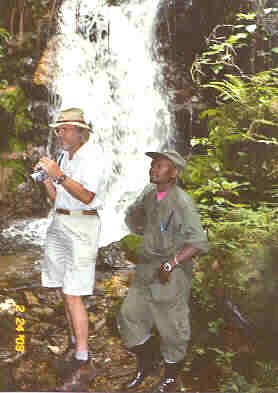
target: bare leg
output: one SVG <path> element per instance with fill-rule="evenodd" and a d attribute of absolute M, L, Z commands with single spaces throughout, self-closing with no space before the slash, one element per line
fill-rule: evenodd
<path fill-rule="evenodd" d="M 71 319 L 76 340 L 76 349 L 75 358 L 68 362 L 68 367 L 66 367 L 64 375 L 64 382 L 55 390 L 61 392 L 84 391 L 84 387 L 96 376 L 96 371 L 92 364 L 88 360 L 88 314 L 81 296 L 76 296 L 64 294 L 65 307 L 68 311 Z"/>
<path fill-rule="evenodd" d="M 66 310 L 68 310 L 70 318 L 72 322 L 73 329 L 76 340 L 76 351 L 88 351 L 88 314 L 85 306 L 81 297 L 82 296 L 76 296 L 64 294 L 65 306 Z"/>
<path fill-rule="evenodd" d="M 64 306 L 67 320 L 68 324 L 68 329 L 70 341 L 72 336 L 75 336 L 74 332 L 72 319 L 70 313 L 67 302 L 66 301 L 65 296 L 62 292 L 62 294 L 64 301 Z"/>

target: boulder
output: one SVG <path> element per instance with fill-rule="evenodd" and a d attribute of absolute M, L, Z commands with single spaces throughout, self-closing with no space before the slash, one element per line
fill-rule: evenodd
<path fill-rule="evenodd" d="M 104 247 L 100 247 L 97 262 L 97 267 L 101 269 L 101 268 L 106 269 L 117 268 L 115 269 L 122 268 L 126 268 L 129 264 L 130 263 L 126 260 L 126 256 L 124 251 L 122 250 L 120 242 L 114 242 Z"/>

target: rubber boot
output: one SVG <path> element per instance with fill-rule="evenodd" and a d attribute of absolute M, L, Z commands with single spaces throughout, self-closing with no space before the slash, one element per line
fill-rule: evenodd
<path fill-rule="evenodd" d="M 163 378 L 160 381 L 154 388 L 151 393 L 179 392 L 180 391 L 179 380 L 179 375 L 184 366 L 184 358 L 182 361 L 175 363 L 165 363 L 165 369 Z"/>
<path fill-rule="evenodd" d="M 124 390 L 128 390 L 133 389 L 139 386 L 143 381 L 146 377 L 150 375 L 158 364 L 160 360 L 160 354 L 158 349 L 155 350 L 155 340 L 153 336 L 144 343 L 144 344 L 136 346 L 128 349 L 136 355 L 137 367 L 136 373 L 132 380 L 123 385 L 122 388 Z"/>

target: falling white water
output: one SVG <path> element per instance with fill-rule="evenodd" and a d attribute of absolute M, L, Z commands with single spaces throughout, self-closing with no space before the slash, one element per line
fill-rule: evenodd
<path fill-rule="evenodd" d="M 103 147 L 107 165 L 106 204 L 102 214 L 102 236 L 100 244 L 102 246 L 118 240 L 130 231 L 124 224 L 125 209 L 140 193 L 149 182 L 150 159 L 144 153 L 148 151 L 160 151 L 171 146 L 171 138 L 175 133 L 171 126 L 170 115 L 167 108 L 167 97 L 161 97 L 159 81 L 163 80 L 161 68 L 163 64 L 158 64 L 152 60 L 151 48 L 154 42 L 153 32 L 156 21 L 156 14 L 159 0 L 142 0 L 118 7 L 105 5 L 101 0 L 73 0 L 64 2 L 60 11 L 59 26 L 59 33 L 54 41 L 56 46 L 55 57 L 56 65 L 51 88 L 51 121 L 55 120 L 59 110 L 77 106 L 84 110 L 86 120 L 92 123 L 94 132 L 88 143 L 96 143 Z M 48 219 L 32 219 L 16 223 L 2 233 L 6 237 L 16 236 L 23 241 L 43 246 Z M 93 32 L 96 41 L 91 42 L 87 37 Z M 78 13 L 78 26 L 82 33 L 76 31 Z M 109 29 L 109 35 L 105 34 Z M 60 100 L 56 99 L 59 94 Z"/>
<path fill-rule="evenodd" d="M 96 143 L 102 146 L 106 157 L 107 167 L 107 186 L 106 205 L 102 215 L 102 233 L 101 246 L 119 239 L 129 231 L 124 224 L 124 210 L 149 182 L 148 171 L 151 160 L 143 154 L 147 151 L 157 151 L 169 146 L 170 134 L 170 119 L 165 98 L 161 97 L 156 84 L 160 73 L 160 65 L 152 61 L 151 48 L 153 41 L 153 32 L 158 4 L 158 0 L 147 0 L 115 7 L 106 5 L 100 0 L 76 0 L 64 2 L 60 11 L 60 33 L 58 37 L 56 56 L 57 65 L 52 88 L 52 92 L 61 96 L 61 106 L 55 109 L 54 119 L 58 110 L 73 107 L 80 107 L 84 110 L 86 120 L 92 122 L 94 133 L 88 143 Z M 92 30 L 94 26 L 95 43 L 86 38 Z M 83 34 L 77 33 L 76 24 Z"/>

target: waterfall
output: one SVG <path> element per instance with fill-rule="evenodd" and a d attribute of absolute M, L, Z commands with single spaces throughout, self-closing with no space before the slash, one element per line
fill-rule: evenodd
<path fill-rule="evenodd" d="M 167 97 L 162 71 L 163 61 L 157 55 L 158 41 L 155 36 L 156 26 L 159 22 L 158 17 L 159 0 L 138 0 L 129 5 L 128 0 L 123 1 L 121 6 L 110 6 L 102 0 L 64 0 L 57 16 L 58 24 L 58 33 L 49 42 L 46 58 L 46 64 L 50 60 L 55 66 L 48 67 L 51 71 L 51 84 L 49 88 L 49 111 L 50 123 L 56 120 L 59 110 L 77 106 L 84 110 L 85 118 L 92 126 L 94 131 L 88 143 L 101 145 L 106 162 L 106 205 L 101 213 L 102 227 L 100 245 L 103 246 L 120 239 L 129 232 L 124 223 L 125 211 L 149 183 L 150 158 L 143 154 L 147 151 L 160 151 L 174 146 L 175 129 L 169 112 L 170 102 Z M 3 237 L 17 237 L 19 241 L 40 245 L 44 243 L 46 228 L 49 224 L 50 214 L 48 219 L 35 219 L 15 221 L 7 230 L 3 231 Z M 51 154 L 52 147 L 55 146 L 53 133 L 49 131 L 47 154 Z M 87 169 L 93 171 L 93 167 Z"/>
<path fill-rule="evenodd" d="M 152 47 L 155 41 L 154 32 L 158 0 L 146 0 L 129 3 L 125 2 L 120 6 L 109 6 L 101 0 L 73 0 L 63 2 L 59 14 L 59 32 L 56 38 L 56 66 L 50 93 L 55 97 L 59 97 L 58 104 L 52 107 L 54 121 L 59 110 L 71 107 L 81 107 L 84 111 L 86 120 L 92 124 L 94 132 L 88 143 L 96 143 L 102 146 L 107 164 L 106 205 L 102 215 L 102 231 L 101 246 L 117 240 L 129 232 L 124 224 L 124 213 L 126 208 L 149 182 L 148 172 L 151 160 L 143 154 L 147 151 L 158 151 L 171 145 L 171 121 L 167 106 L 167 99 L 159 93 L 162 76 L 161 65 L 153 60 Z"/>

